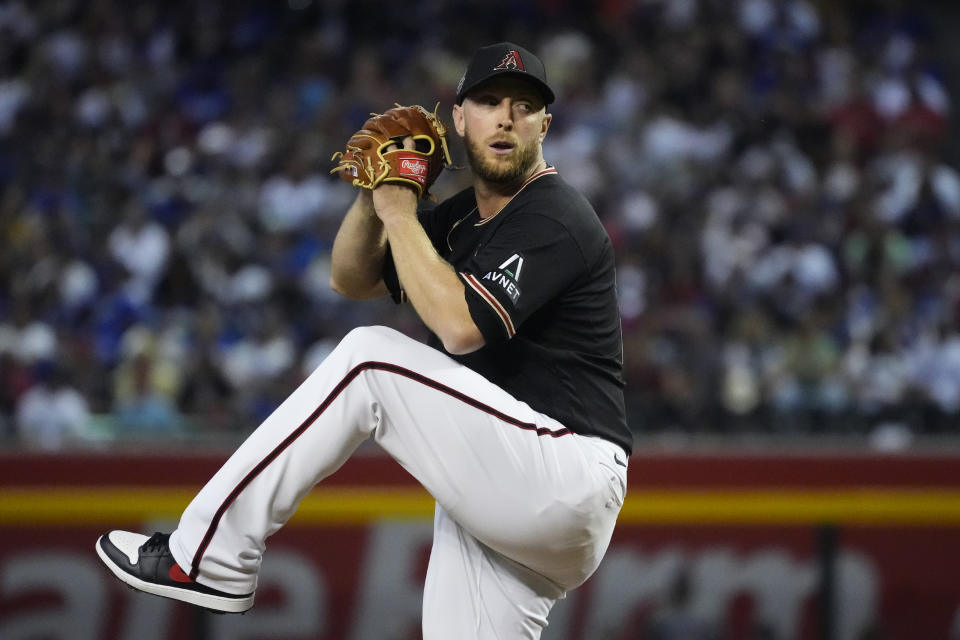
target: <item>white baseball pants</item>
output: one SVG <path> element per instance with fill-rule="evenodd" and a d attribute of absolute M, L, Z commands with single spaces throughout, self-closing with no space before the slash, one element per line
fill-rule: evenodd
<path fill-rule="evenodd" d="M 621 447 L 599 438 L 577 435 L 440 352 L 386 327 L 366 327 L 352 331 L 314 372 L 250 435 L 187 507 L 169 543 L 175 560 L 200 583 L 236 595 L 254 592 L 266 538 L 283 526 L 313 486 L 337 470 L 366 438 L 371 437 L 419 481 L 436 500 L 435 535 L 426 578 L 423 611 L 424 639 L 538 638 L 554 601 L 590 577 L 606 551 L 626 489 L 626 468 L 614 461 L 627 459 Z"/>

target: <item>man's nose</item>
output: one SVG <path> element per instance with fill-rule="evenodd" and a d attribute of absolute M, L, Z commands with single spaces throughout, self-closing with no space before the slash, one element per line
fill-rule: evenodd
<path fill-rule="evenodd" d="M 513 117 L 512 106 L 509 100 L 502 100 L 499 106 L 499 114 L 498 112 L 499 122 L 498 126 L 507 130 L 512 130 L 513 124 Z"/>

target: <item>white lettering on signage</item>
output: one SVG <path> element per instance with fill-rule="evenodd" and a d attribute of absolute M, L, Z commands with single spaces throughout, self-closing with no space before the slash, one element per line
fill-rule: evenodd
<path fill-rule="evenodd" d="M 125 589 L 123 591 L 126 601 L 117 638 L 124 640 L 169 640 L 172 636 L 171 630 L 174 608 L 179 606 L 176 602 L 165 598 L 158 598 Z M 98 567 L 100 574 L 109 580 L 102 568 Z"/>
<path fill-rule="evenodd" d="M 36 593 L 57 593 L 56 603 L 42 608 L 32 608 L 22 613 L 16 612 L 0 620 L 0 638 L 7 640 L 32 640 L 39 638 L 62 640 L 101 640 L 103 631 L 103 612 L 106 608 L 107 590 L 102 568 L 95 565 L 94 561 L 71 552 L 43 551 L 24 553 L 8 558 L 0 570 L 0 596 L 5 600 Z"/>
<path fill-rule="evenodd" d="M 949 637 L 952 639 L 960 638 L 960 604 L 958 607 L 954 615 Z"/>
<path fill-rule="evenodd" d="M 110 589 L 119 585 L 97 560 L 77 553 L 49 551 L 12 556 L 0 568 L 0 598 L 7 599 L 35 593 L 56 593 L 55 604 L 14 612 L 0 619 L 0 637 L 4 640 L 33 640 L 40 638 L 63 640 L 103 640 L 109 608 Z M 329 608 L 324 576 L 304 554 L 284 549 L 276 549 L 267 554 L 259 575 L 259 592 L 279 593 L 278 604 L 256 607 L 244 616 L 209 616 L 209 637 L 215 640 L 247 640 L 277 638 L 321 638 L 325 633 Z M 171 640 L 171 622 L 178 604 L 173 601 L 123 589 L 126 602 L 118 628 L 110 637 L 125 640 Z"/>
<path fill-rule="evenodd" d="M 623 543 L 612 547 L 595 575 L 583 586 L 555 604 L 542 638 L 548 640 L 623 637 L 638 621 L 638 611 L 650 619 L 666 599 L 681 574 L 690 578 L 686 610 L 715 629 L 724 630 L 737 600 L 746 596 L 752 604 L 752 623 L 766 627 L 777 639 L 796 640 L 801 632 L 805 607 L 815 598 L 820 575 L 816 557 L 798 557 L 783 547 L 772 546 L 742 550 L 718 545 L 689 549 L 677 546 L 650 550 Z M 271 548 L 264 557 L 258 590 L 275 595 L 244 616 L 207 616 L 208 634 L 214 640 L 248 640 L 298 637 L 327 640 L 333 626 L 345 626 L 349 640 L 413 637 L 419 632 L 423 583 L 422 562 L 431 545 L 432 527 L 428 521 L 386 521 L 371 525 L 356 585 L 351 611 L 333 612 L 328 587 L 333 581 L 308 553 L 281 546 Z M 7 608 L 0 616 L 0 637 L 4 640 L 172 640 L 175 616 L 184 614 L 181 604 L 123 589 L 90 552 L 33 549 L 8 552 L 0 562 L 0 600 L 28 599 L 34 594 L 56 595 L 20 608 Z M 836 640 L 857 640 L 877 616 L 881 586 L 874 560 L 852 549 L 840 549 L 836 564 Z M 117 623 L 108 626 L 112 603 L 120 592 L 124 600 Z"/>
<path fill-rule="evenodd" d="M 671 547 L 647 555 L 634 548 L 611 549 L 591 582 L 591 603 L 582 634 L 584 638 L 618 637 L 635 619 L 636 612 L 644 608 L 653 610 L 666 600 L 678 577 L 685 572 L 689 576 L 690 592 L 685 608 L 692 619 L 698 619 L 717 629 L 723 629 L 734 601 L 740 595 L 750 596 L 754 604 L 754 622 L 769 629 L 773 637 L 791 640 L 799 636 L 802 605 L 816 594 L 819 570 L 815 559 L 798 560 L 786 551 L 775 547 L 740 553 L 721 547 L 711 547 L 692 553 Z M 845 550 L 837 555 L 837 640 L 856 640 L 875 617 L 878 607 L 879 581 L 871 560 L 856 552 Z M 572 603 L 560 600 L 551 615 L 551 623 L 543 633 L 543 640 L 554 640 L 567 637 L 569 630 L 553 624 Z"/>
<path fill-rule="evenodd" d="M 257 640 L 267 638 L 318 638 L 323 636 L 327 628 L 328 596 L 323 576 L 305 556 L 287 549 L 272 550 L 265 555 L 258 581 L 258 592 L 279 590 L 282 595 L 279 606 L 253 608 L 249 613 L 243 616 L 216 616 L 211 619 L 211 640 Z"/>
<path fill-rule="evenodd" d="M 433 530 L 430 522 L 383 522 L 371 527 L 371 533 L 363 566 L 359 568 L 361 578 L 352 632 L 350 636 L 351 640 L 366 640 L 378 638 L 397 638 L 418 637 L 421 626 L 421 614 L 423 587 L 422 581 L 416 570 L 416 563 L 422 551 L 431 545 Z"/>

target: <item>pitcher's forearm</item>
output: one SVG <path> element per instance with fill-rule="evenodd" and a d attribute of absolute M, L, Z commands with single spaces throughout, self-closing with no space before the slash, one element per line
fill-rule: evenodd
<path fill-rule="evenodd" d="M 342 222 L 335 239 L 331 256 L 331 272 L 330 283 L 333 290 L 347 298 L 362 299 L 378 297 L 386 294 L 387 290 L 381 276 L 386 247 L 386 234 L 382 223 L 375 213 L 370 190 L 361 189 Z"/>
<path fill-rule="evenodd" d="M 448 352 L 456 354 L 468 353 L 482 347 L 485 341 L 471 316 L 465 298 L 464 286 L 452 266 L 437 253 L 416 217 L 414 210 L 405 205 L 402 211 L 388 212 L 384 206 L 378 213 L 383 219 L 398 277 L 407 297 L 422 320 L 440 339 Z"/>

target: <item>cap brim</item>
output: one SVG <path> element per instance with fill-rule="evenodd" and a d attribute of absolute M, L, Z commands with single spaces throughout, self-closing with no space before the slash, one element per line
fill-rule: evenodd
<path fill-rule="evenodd" d="M 544 104 L 548 105 L 554 102 L 555 96 L 553 92 L 548 85 L 532 75 L 522 71 L 502 70 L 490 74 L 463 88 L 456 98 L 457 105 L 462 104 L 468 93 L 484 83 L 494 78 L 506 76 L 514 77 L 522 80 L 536 87 L 538 91 L 544 99 Z"/>

